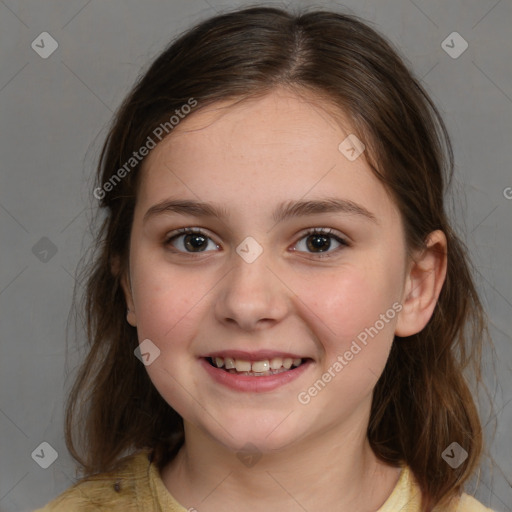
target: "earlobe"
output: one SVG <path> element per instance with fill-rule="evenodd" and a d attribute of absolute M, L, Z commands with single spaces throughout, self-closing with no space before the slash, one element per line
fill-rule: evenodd
<path fill-rule="evenodd" d="M 427 237 L 426 246 L 410 263 L 405 282 L 402 304 L 403 308 L 399 315 L 395 330 L 396 335 L 402 337 L 410 336 L 419 332 L 426 326 L 432 315 L 446 277 L 447 259 L 447 244 L 446 237 L 442 231 L 436 230 Z"/>
<path fill-rule="evenodd" d="M 126 320 L 131 326 L 136 327 L 136 317 L 132 294 L 131 284 L 129 276 L 126 271 L 121 272 L 121 268 L 118 256 L 112 259 L 111 269 L 113 274 L 118 275 L 121 273 L 120 282 L 124 294 L 127 307 L 126 314 Z"/>
<path fill-rule="evenodd" d="M 136 315 L 133 301 L 130 281 L 128 276 L 124 272 L 121 278 L 121 284 L 124 293 L 127 306 L 126 319 L 131 326 L 136 327 L 137 324 L 136 319 Z"/>

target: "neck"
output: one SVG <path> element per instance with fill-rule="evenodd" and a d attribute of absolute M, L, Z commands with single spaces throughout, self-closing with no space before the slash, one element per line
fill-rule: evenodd
<path fill-rule="evenodd" d="M 211 512 L 233 508 L 240 512 L 250 512 L 268 511 L 268 503 L 282 512 L 301 510 L 355 510 L 362 512 L 374 512 L 384 503 L 396 484 L 401 469 L 385 465 L 377 459 L 364 435 L 366 429 L 364 425 L 355 425 L 340 432 L 339 428 L 319 433 L 314 438 L 301 440 L 282 449 L 277 453 L 263 453 L 259 459 L 244 459 L 245 463 L 234 453 L 189 424 L 185 423 L 185 443 L 175 458 L 162 472 L 162 479 L 166 487 L 176 500 L 186 507 L 193 507 L 201 512 Z"/>

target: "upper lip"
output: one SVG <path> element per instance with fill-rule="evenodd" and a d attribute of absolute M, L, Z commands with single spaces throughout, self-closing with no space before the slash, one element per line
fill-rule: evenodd
<path fill-rule="evenodd" d="M 307 359 L 306 357 L 289 352 L 281 352 L 273 350 L 261 350 L 252 352 L 241 350 L 236 350 L 224 350 L 212 352 L 202 357 L 209 358 L 213 358 L 217 357 L 224 358 L 229 357 L 240 360 L 253 361 L 258 361 L 269 360 L 275 358 Z"/>

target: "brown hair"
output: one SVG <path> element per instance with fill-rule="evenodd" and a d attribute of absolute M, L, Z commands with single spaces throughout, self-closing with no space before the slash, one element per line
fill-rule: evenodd
<path fill-rule="evenodd" d="M 479 383 L 481 343 L 487 329 L 484 314 L 472 280 L 466 250 L 451 228 L 445 213 L 443 197 L 453 171 L 453 156 L 447 132 L 440 115 L 417 79 L 412 76 L 392 46 L 369 26 L 353 16 L 321 11 L 292 14 L 277 8 L 255 7 L 219 15 L 203 22 L 180 37 L 159 56 L 135 86 L 118 111 L 101 153 L 97 177 L 99 187 L 110 181 L 162 122 L 193 98 L 201 108 L 220 100 L 247 98 L 266 93 L 278 86 L 311 92 L 330 101 L 348 115 L 358 137 L 365 142 L 367 162 L 392 195 L 402 215 L 408 250 L 423 248 L 428 234 L 440 228 L 448 240 L 448 274 L 431 320 L 421 332 L 406 339 L 395 337 L 387 365 L 375 388 L 367 435 L 377 457 L 394 466 L 404 461 L 411 468 L 421 488 L 425 512 L 458 493 L 477 466 L 482 448 L 481 428 L 477 410 L 463 373 L 470 364 Z M 84 270 L 87 281 L 85 304 L 89 350 L 67 402 L 66 441 L 71 454 L 82 465 L 85 476 L 112 469 L 122 455 L 150 446 L 159 469 L 171 459 L 183 442 L 183 419 L 161 398 L 133 351 L 138 346 L 137 331 L 126 322 L 126 305 L 119 279 L 127 267 L 130 234 L 137 191 L 138 163 L 102 197 L 100 205 L 105 215 L 97 238 L 98 243 L 92 264 Z M 444 449 L 456 440 L 470 455 L 458 469 L 453 469 L 440 457 Z M 85 450 L 81 457 L 74 439 L 81 430 Z"/>

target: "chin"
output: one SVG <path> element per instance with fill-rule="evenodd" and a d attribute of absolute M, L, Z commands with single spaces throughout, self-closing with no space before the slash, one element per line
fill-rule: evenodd
<path fill-rule="evenodd" d="M 286 418 L 290 411 L 268 413 L 263 418 L 261 412 L 243 413 L 236 417 L 222 418 L 221 426 L 216 423 L 208 426 L 202 425 L 201 429 L 207 432 L 209 436 L 228 449 L 237 452 L 252 446 L 256 447 L 259 452 L 264 453 L 280 450 L 285 448 L 304 435 L 304 432 L 295 432 L 295 425 L 288 425 Z"/>

